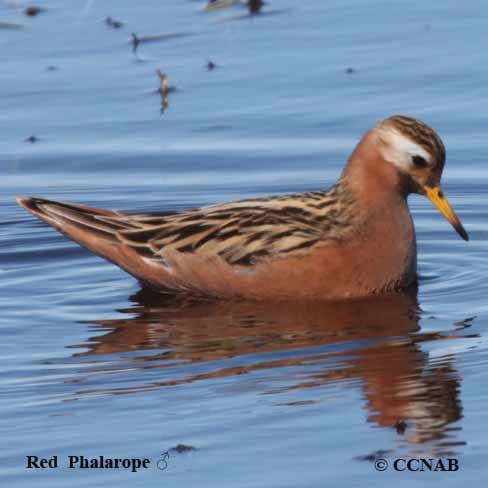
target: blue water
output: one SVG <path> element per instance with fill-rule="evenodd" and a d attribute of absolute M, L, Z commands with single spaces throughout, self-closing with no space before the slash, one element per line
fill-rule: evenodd
<path fill-rule="evenodd" d="M 453 486 L 486 478 L 488 373 L 487 238 L 488 179 L 487 154 L 488 72 L 483 46 L 488 18 L 488 6 L 480 0 L 469 2 L 306 1 L 270 0 L 259 16 L 249 17 L 241 6 L 205 13 L 205 1 L 48 1 L 38 3 L 48 10 L 31 18 L 7 1 L 0 4 L 0 337 L 2 341 L 0 391 L 0 467 L 2 480 L 16 487 L 97 486 L 105 482 L 125 486 L 297 487 L 430 484 Z M 419 292 L 349 304 L 210 304 L 188 305 L 154 296 L 119 269 L 78 247 L 16 205 L 14 194 L 34 195 L 132 212 L 176 210 L 246 197 L 323 188 L 333 183 L 357 140 L 372 124 L 396 112 L 417 116 L 438 130 L 447 147 L 444 191 L 472 237 L 465 244 L 425 199 L 415 196 L 409 199 L 419 238 Z M 392 461 L 399 457 L 458 457 L 459 473 L 376 472 L 371 461 L 376 456 Z M 151 468 L 134 474 L 123 470 L 68 470 L 65 463 L 68 455 L 151 458 Z M 59 469 L 25 470 L 26 455 L 59 456 Z M 169 94 L 164 114 L 158 92 L 158 67 L 177 90 Z M 196 447 L 188 454 L 171 451 L 166 471 L 154 467 L 161 454 L 180 443 Z M 172 39 L 141 43 L 134 54 L 130 42 L 131 31 L 141 36 L 183 34 Z M 104 21 L 108 15 L 125 23 L 120 29 L 111 29 Z M 1 22 L 23 24 L 23 29 L 3 29 Z M 23 141 L 33 134 L 40 139 L 35 144 Z M 213 71 L 205 69 L 209 59 L 218 66 Z"/>

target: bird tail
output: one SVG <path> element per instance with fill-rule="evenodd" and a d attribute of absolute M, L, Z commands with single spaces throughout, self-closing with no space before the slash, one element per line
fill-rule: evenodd
<path fill-rule="evenodd" d="M 229 272 L 229 266 L 219 257 L 207 258 L 195 256 L 191 257 L 175 251 L 166 251 L 163 261 L 144 254 L 145 247 L 137 245 L 127 238 L 124 231 L 139 230 L 144 226 L 140 219 L 120 212 L 110 211 L 78 204 L 67 203 L 32 197 L 17 197 L 17 202 L 35 216 L 47 223 L 72 240 L 99 256 L 115 264 L 142 282 L 162 292 L 168 293 L 183 292 L 201 296 L 233 296 L 237 294 L 225 279 Z"/>
<path fill-rule="evenodd" d="M 47 223 L 72 240 L 96 254 L 116 264 L 132 274 L 132 270 L 128 269 L 127 263 L 125 263 L 129 249 L 125 250 L 123 245 L 116 235 L 119 231 L 133 228 L 129 220 L 125 214 L 117 212 L 76 204 L 55 201 L 33 197 L 23 197 L 19 196 L 15 198 L 19 204 L 35 216 Z"/>

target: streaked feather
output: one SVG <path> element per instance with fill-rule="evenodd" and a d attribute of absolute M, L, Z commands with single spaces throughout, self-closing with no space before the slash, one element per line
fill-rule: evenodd
<path fill-rule="evenodd" d="M 117 237 L 125 244 L 146 255 L 152 255 L 155 260 L 162 258 L 170 250 L 204 256 L 218 255 L 231 265 L 250 265 L 265 256 L 278 256 L 286 253 L 295 252 L 314 246 L 321 240 L 339 239 L 345 236 L 352 227 L 354 219 L 353 198 L 345 186 L 340 182 L 327 191 L 320 191 L 266 198 L 259 198 L 206 207 L 174 214 L 101 217 L 96 219 L 106 224 L 112 225 Z"/>
<path fill-rule="evenodd" d="M 176 213 L 127 215 L 123 213 L 104 211 L 85 206 L 32 198 L 31 205 L 54 220 L 65 221 L 111 240 L 125 244 L 146 259 L 166 263 L 165 256 L 171 251 L 193 254 L 202 257 L 220 256 L 229 265 L 248 266 L 265 257 L 275 257 L 308 249 L 323 240 L 344 238 L 353 227 L 355 218 L 354 199 L 343 182 L 339 182 L 328 190 L 264 198 L 250 199 Z"/>

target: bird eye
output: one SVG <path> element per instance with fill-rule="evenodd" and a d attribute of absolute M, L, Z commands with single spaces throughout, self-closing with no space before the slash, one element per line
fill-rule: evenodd
<path fill-rule="evenodd" d="M 428 166 L 428 162 L 422 157 L 417 155 L 412 157 L 412 161 L 416 168 L 425 168 Z"/>

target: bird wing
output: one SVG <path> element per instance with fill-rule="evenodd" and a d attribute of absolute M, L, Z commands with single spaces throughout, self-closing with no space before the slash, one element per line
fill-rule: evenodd
<path fill-rule="evenodd" d="M 239 201 L 175 213 L 143 214 L 132 215 L 80 205 L 35 198 L 19 198 L 19 203 L 34 214 L 94 252 L 115 261 L 100 249 L 109 243 L 128 247 L 141 257 L 155 263 L 167 264 L 175 255 L 207 259 L 220 258 L 225 264 L 233 266 L 249 266 L 264 258 L 270 258 L 307 249 L 326 239 L 341 239 L 351 229 L 353 220 L 351 213 L 352 202 L 349 193 L 339 183 L 328 190 Z"/>
<path fill-rule="evenodd" d="M 323 226 L 319 215 L 295 198 L 277 198 L 248 200 L 183 212 L 170 215 L 144 215 L 125 217 L 101 217 L 107 223 L 112 222 L 116 225 L 130 224 L 130 228 L 119 229 L 116 234 L 122 242 L 148 257 L 164 259 L 164 255 L 169 251 L 177 251 L 181 253 L 192 253 L 202 256 L 218 255 L 229 264 L 245 266 L 253 264 L 258 259 L 311 247 L 321 239 Z"/>

